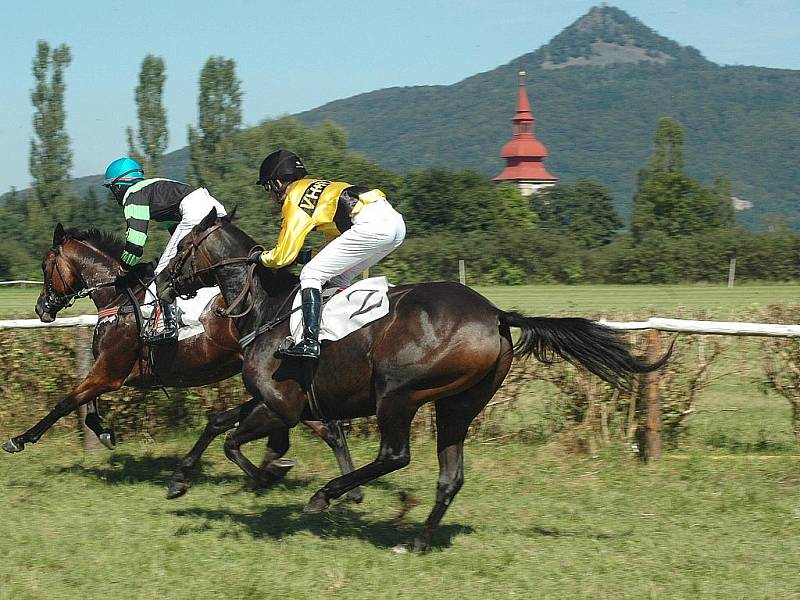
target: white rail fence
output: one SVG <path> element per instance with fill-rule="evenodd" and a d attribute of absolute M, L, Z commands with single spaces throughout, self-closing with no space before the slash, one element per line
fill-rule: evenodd
<path fill-rule="evenodd" d="M 783 337 L 800 337 L 800 325 L 711 321 L 676 319 L 654 317 L 645 321 L 623 322 L 600 320 L 598 322 L 610 328 L 620 330 L 650 330 L 681 333 L 713 335 L 758 336 Z M 94 326 L 97 322 L 97 315 L 82 315 L 78 316 L 58 318 L 53 323 L 44 323 L 37 319 L 18 319 L 0 320 L 0 329 L 25 328 L 51 328 L 81 326 Z"/>
<path fill-rule="evenodd" d="M 729 322 L 688 320 L 653 317 L 645 321 L 635 322 L 618 322 L 601 320 L 600 323 L 613 329 L 630 331 L 639 330 L 650 330 L 647 339 L 647 353 L 650 360 L 654 361 L 660 357 L 663 350 L 658 332 L 669 332 L 710 335 L 759 336 L 782 337 L 792 338 L 800 336 L 800 325 Z M 647 406 L 645 426 L 645 456 L 653 460 L 661 459 L 661 406 L 659 390 L 659 376 L 658 372 L 647 374 Z M 81 315 L 81 316 L 61 318 L 51 323 L 43 323 L 37 319 L 20 319 L 0 320 L 0 330 L 18 328 L 91 327 L 97 323 L 97 315 Z M 91 345 L 88 338 L 84 338 L 82 351 L 88 352 L 88 364 L 91 364 Z M 88 441 L 92 437 L 85 434 L 83 440 Z"/>

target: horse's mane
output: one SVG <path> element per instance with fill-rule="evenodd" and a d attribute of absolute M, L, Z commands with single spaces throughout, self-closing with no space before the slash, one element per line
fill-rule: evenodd
<path fill-rule="evenodd" d="M 94 228 L 90 228 L 85 230 L 73 229 L 69 229 L 64 232 L 64 239 L 72 239 L 87 242 L 116 261 L 119 261 L 124 249 L 125 243 L 122 239 L 110 233 L 104 232 Z"/>

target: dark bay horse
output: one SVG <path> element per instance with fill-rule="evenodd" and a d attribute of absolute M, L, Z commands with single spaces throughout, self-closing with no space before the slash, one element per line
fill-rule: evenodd
<path fill-rule="evenodd" d="M 174 344 L 154 347 L 153 364 L 145 368 L 148 349 L 140 338 L 134 311 L 121 312 L 110 322 L 99 322 L 94 331 L 93 352 L 96 360 L 88 375 L 41 420 L 26 432 L 5 442 L 2 447 L 7 452 L 21 452 L 27 443 L 35 443 L 59 419 L 83 404 L 95 401 L 101 394 L 119 389 L 124 385 L 146 390 L 161 386 L 192 387 L 218 382 L 241 372 L 242 356 L 237 333 L 231 320 L 217 315 L 215 309 L 226 308 L 220 297 L 200 315 L 205 332 Z M 119 270 L 118 256 L 122 254 L 122 241 L 96 230 L 64 230 L 60 224 L 55 228 L 52 248 L 47 251 L 42 264 L 44 283 L 36 304 L 36 312 L 44 323 L 54 321 L 58 312 L 80 295 L 90 295 L 99 312 L 110 308 L 132 306 L 128 293 L 103 284 L 114 279 Z M 259 401 L 252 400 L 210 418 L 205 430 L 192 449 L 181 461 L 169 483 L 168 498 L 178 497 L 188 490 L 190 474 L 213 439 L 245 418 Z M 281 459 L 289 447 L 288 435 L 281 433 L 269 436 L 267 451 L 261 468 L 247 472 L 260 484 L 266 485 L 285 475 L 292 463 Z M 324 424 L 309 420 L 305 424 L 332 447 L 343 472 L 353 471 L 353 467 L 343 434 L 337 423 Z M 107 435 L 96 415 L 86 422 L 99 437 Z M 140 282 L 133 293 L 140 303 L 144 295 L 144 287 Z M 350 499 L 360 501 L 361 493 L 359 489 Z"/>
<path fill-rule="evenodd" d="M 314 380 L 319 410 L 331 418 L 344 419 L 376 415 L 380 436 L 379 454 L 373 462 L 328 482 L 312 496 L 305 510 L 317 513 L 351 489 L 407 465 L 410 461 L 409 437 L 412 418 L 424 403 L 435 402 L 439 472 L 435 504 L 413 549 L 428 550 L 432 534 L 463 483 L 463 444 L 470 424 L 502 384 L 514 357 L 531 356 L 548 363 L 559 357 L 582 366 L 612 384 L 627 384 L 633 375 L 662 367 L 668 356 L 649 366 L 634 358 L 624 337 L 592 321 L 579 318 L 530 317 L 500 310 L 476 292 L 460 284 L 440 282 L 393 287 L 389 292 L 389 314 L 336 342 L 324 344 Z M 297 290 L 297 278 L 286 270 L 274 271 L 245 265 L 245 258 L 256 243 L 226 218 L 218 219 L 213 211 L 180 243 L 178 254 L 160 276 L 176 294 L 187 294 L 205 285 L 218 284 L 229 305 L 248 286 L 252 309 L 235 323 L 243 339 L 258 328 L 264 331 L 244 349 L 243 380 L 250 394 L 261 401 L 226 440 L 226 452 L 248 473 L 257 468 L 240 453 L 241 444 L 288 429 L 312 416 L 304 389 L 304 369 L 300 360 L 276 358 L 275 351 L 289 331 L 287 307 Z M 519 328 L 522 334 L 514 346 L 510 328 Z"/>

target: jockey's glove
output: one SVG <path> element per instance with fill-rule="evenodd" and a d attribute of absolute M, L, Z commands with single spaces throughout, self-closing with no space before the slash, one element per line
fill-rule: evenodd
<path fill-rule="evenodd" d="M 250 253 L 247 259 L 247 264 L 257 264 L 261 265 L 261 256 L 263 252 L 262 250 L 255 250 Z"/>

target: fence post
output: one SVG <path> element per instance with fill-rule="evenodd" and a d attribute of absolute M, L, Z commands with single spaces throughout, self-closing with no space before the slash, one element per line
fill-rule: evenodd
<path fill-rule="evenodd" d="M 459 280 L 462 285 L 466 285 L 465 266 L 465 262 L 462 258 L 458 261 L 459 271 Z"/>
<path fill-rule="evenodd" d="M 87 327 L 77 327 L 74 339 L 74 345 L 78 377 L 83 378 L 89 373 L 94 361 L 92 350 L 93 328 Z M 84 451 L 90 451 L 97 450 L 100 446 L 99 441 L 93 432 L 85 425 L 85 421 L 87 413 L 87 403 L 78 407 L 77 414 L 79 422 L 78 424 L 82 434 Z"/>
<path fill-rule="evenodd" d="M 731 257 L 729 267 L 728 283 L 727 288 L 733 288 L 734 284 L 736 265 L 736 257 L 735 255 Z"/>
<path fill-rule="evenodd" d="M 657 370 L 647 375 L 647 414 L 645 432 L 646 457 L 651 460 L 661 460 L 662 442 L 661 434 L 662 430 L 661 409 L 659 390 L 660 374 Z M 654 362 L 661 357 L 661 347 L 659 334 L 658 330 L 649 330 L 647 337 L 647 351 L 649 362 Z"/>

